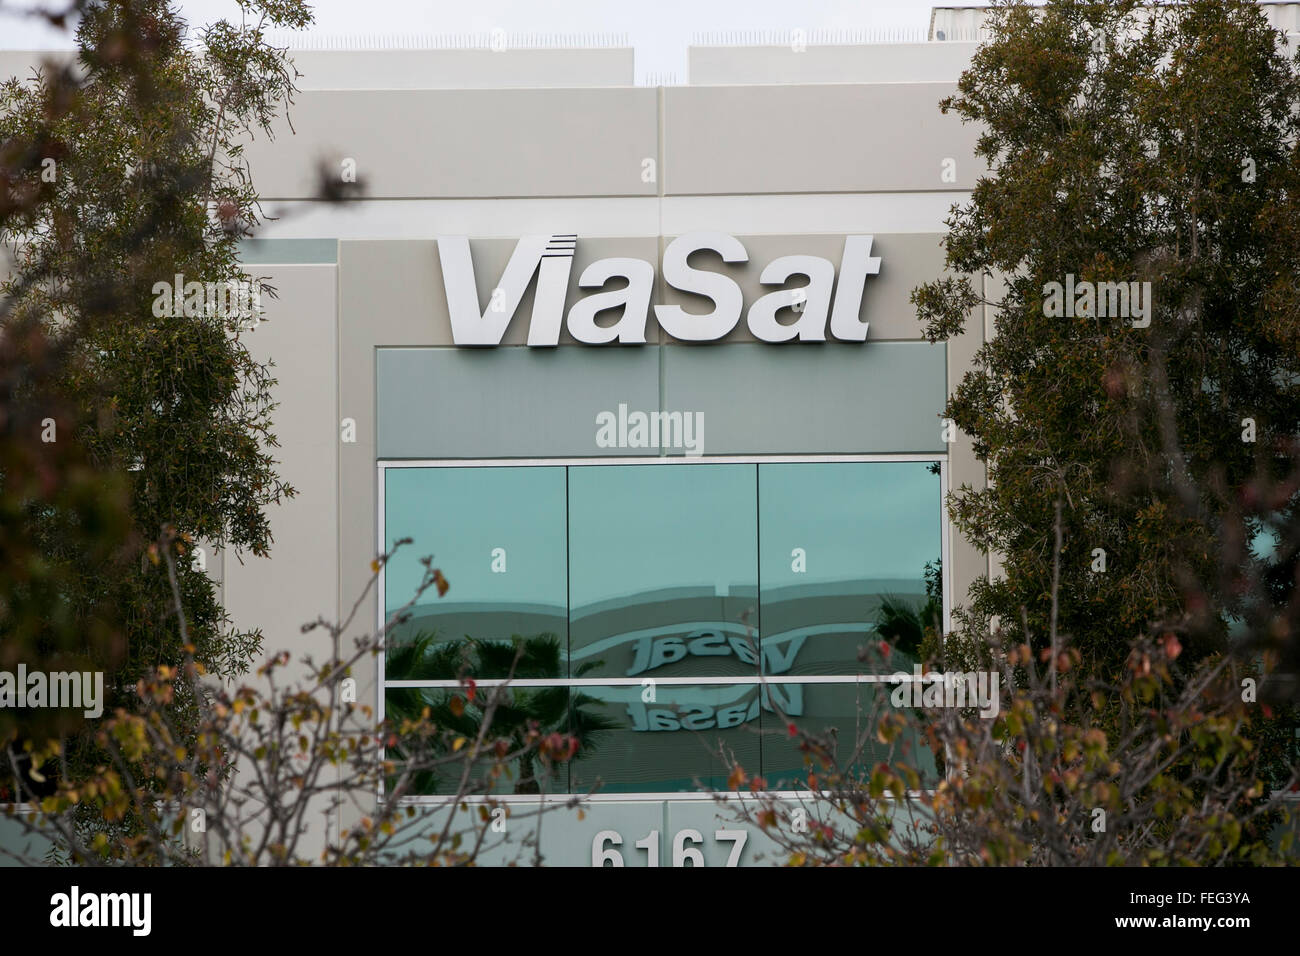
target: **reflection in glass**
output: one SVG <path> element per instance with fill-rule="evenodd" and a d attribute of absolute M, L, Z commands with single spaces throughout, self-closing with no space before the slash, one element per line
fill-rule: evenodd
<path fill-rule="evenodd" d="M 592 676 L 655 677 L 752 675 L 756 673 L 757 565 L 755 466 L 674 464 L 572 467 L 569 471 L 570 640 L 574 664 L 594 659 L 603 662 Z"/>
<path fill-rule="evenodd" d="M 668 464 L 464 468 L 388 467 L 385 471 L 385 538 L 414 537 L 385 571 L 384 608 L 390 614 L 408 602 L 424 571 L 418 559 L 431 551 L 452 585 L 446 598 L 427 593 L 408 621 L 389 636 L 385 670 L 388 680 L 445 681 L 515 677 L 541 680 L 632 678 L 630 686 L 512 688 L 494 732 L 521 744 L 531 720 L 544 732 L 579 736 L 578 757 L 544 782 L 535 763 L 516 760 L 509 775 L 490 783 L 495 792 L 585 792 L 598 783 L 603 792 L 677 792 L 725 785 L 729 769 L 720 749 L 773 785 L 799 789 L 807 772 L 787 720 L 816 733 L 834 726 L 846 760 L 859 733 L 866 742 L 855 763 L 866 772 L 885 755 L 868 719 L 878 685 L 864 683 L 664 684 L 662 678 L 848 676 L 864 671 L 910 671 L 916 648 L 932 615 L 939 614 L 941 483 L 933 462 L 672 463 Z M 482 701 L 453 709 L 454 689 L 386 688 L 387 717 L 417 716 L 427 705 L 439 726 L 467 737 L 476 736 Z M 896 649 L 891 662 L 859 662 L 858 651 L 885 638 Z M 905 761 L 933 774 L 934 757 L 911 741 Z M 421 793 L 452 793 L 459 781 L 422 777 Z M 648 698 L 644 680 L 657 680 Z"/>
<path fill-rule="evenodd" d="M 576 736 L 579 754 L 598 755 L 605 739 L 618 723 L 604 715 L 603 702 L 589 695 L 583 687 L 558 687 L 478 686 L 472 701 L 460 689 L 388 687 L 385 698 L 385 719 L 395 722 L 418 719 L 427 706 L 430 719 L 444 735 L 435 751 L 446 756 L 452 753 L 445 742 L 459 736 L 471 741 L 478 738 L 487 709 L 496 700 L 486 740 L 506 740 L 511 753 L 524 752 L 494 779 L 490 776 L 492 761 L 488 758 L 473 768 L 471 792 L 528 794 L 569 792 L 569 763 L 549 763 L 537 757 L 534 749 L 525 747 L 532 730 L 544 737 L 553 734 Z M 457 793 L 463 765 L 453 762 L 417 774 L 413 794 Z M 400 763 L 407 757 L 399 745 L 385 754 Z"/>
<path fill-rule="evenodd" d="M 887 682 L 857 683 L 783 684 L 788 698 L 800 712 L 794 721 L 801 731 L 813 736 L 831 735 L 835 741 L 834 753 L 840 770 L 861 780 L 879 763 L 905 764 L 920 773 L 922 784 L 932 786 L 936 780 L 934 757 L 927 744 L 912 733 L 892 746 L 881 743 L 875 735 L 879 719 L 892 708 L 890 697 L 893 686 Z M 778 714 L 766 712 L 762 716 L 762 771 L 770 788 L 782 790 L 807 789 L 807 770 L 799 739 L 791 737 Z"/>
<path fill-rule="evenodd" d="M 764 672 L 776 676 L 853 674 L 865 668 L 858 661 L 858 649 L 870 640 L 883 598 L 892 597 L 903 605 L 925 601 L 925 566 L 940 555 L 941 488 L 939 475 L 931 462 L 827 462 L 823 463 L 767 463 L 758 465 L 761 560 L 761 605 Z M 896 660 L 882 670 L 890 671 L 908 662 Z"/>
<path fill-rule="evenodd" d="M 398 552 L 385 571 L 384 607 L 387 616 L 411 600 L 425 571 L 419 559 L 432 553 L 451 586 L 442 599 L 430 588 L 410 612 L 410 620 L 390 632 L 389 646 L 399 646 L 423 635 L 435 642 L 474 639 L 508 641 L 515 635 L 557 634 L 563 651 L 567 649 L 567 601 L 565 519 L 565 471 L 564 467 L 396 468 L 385 469 L 385 538 L 390 542 L 407 536 L 415 540 Z M 391 679 L 410 679 L 414 676 L 399 669 L 403 659 L 390 653 L 386 658 L 386 676 Z M 488 667 L 481 677 L 505 677 L 507 672 Z M 565 677 L 562 653 L 559 670 L 546 676 Z"/>
<path fill-rule="evenodd" d="M 724 790 L 729 770 L 722 756 L 725 752 L 751 771 L 759 765 L 759 717 L 771 704 L 765 689 L 757 685 L 658 685 L 649 701 L 640 685 L 582 688 L 600 703 L 598 712 L 616 724 L 594 752 L 580 749 L 570 773 L 573 792 L 585 792 L 599 784 L 599 792 L 681 792 L 697 790 L 700 785 Z"/>

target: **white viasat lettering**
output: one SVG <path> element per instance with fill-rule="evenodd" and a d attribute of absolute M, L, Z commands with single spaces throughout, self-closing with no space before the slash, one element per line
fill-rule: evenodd
<path fill-rule="evenodd" d="M 739 320 L 743 303 L 743 293 L 735 281 L 721 274 L 689 266 L 688 259 L 695 252 L 710 251 L 720 256 L 724 263 L 748 262 L 748 255 L 743 245 L 733 237 L 716 232 L 699 232 L 677 237 L 665 248 L 663 256 L 663 273 L 665 281 L 675 289 L 707 297 L 714 301 L 715 307 L 711 313 L 694 315 L 675 305 L 655 305 L 655 316 L 662 328 L 675 338 L 685 341 L 709 341 L 721 338 L 730 332 Z"/>
<path fill-rule="evenodd" d="M 581 289 L 598 290 L 575 301 L 565 315 L 566 297 L 578 236 L 571 234 L 521 237 L 498 281 L 488 291 L 480 289 L 467 236 L 440 237 L 437 241 L 453 341 L 459 347 L 498 347 L 536 277 L 527 343 L 531 347 L 557 347 L 563 325 L 576 342 L 590 345 L 646 343 L 655 267 L 645 260 L 623 257 L 604 258 L 586 265 L 576 285 Z M 742 288 L 733 278 L 705 266 L 710 255 L 727 264 L 748 263 L 749 255 L 741 241 L 725 233 L 704 231 L 677 236 L 663 251 L 663 279 L 673 289 L 713 301 L 712 311 L 694 314 L 675 304 L 654 304 L 655 319 L 668 334 L 681 341 L 704 342 L 721 340 L 737 326 L 744 312 L 749 331 L 762 342 L 824 342 L 830 336 L 844 342 L 865 342 L 869 324 L 859 318 L 867 276 L 879 274 L 882 259 L 871 256 L 872 235 L 846 236 L 837 285 L 834 263 L 825 258 L 806 255 L 781 256 L 764 266 L 759 284 L 779 287 L 800 276 L 807 282 L 767 293 L 752 302 L 746 312 Z M 617 313 L 616 320 L 597 323 L 601 313 Z M 707 257 L 693 266 L 687 261 L 698 252 Z M 786 309 L 796 318 L 783 322 L 777 317 Z"/>

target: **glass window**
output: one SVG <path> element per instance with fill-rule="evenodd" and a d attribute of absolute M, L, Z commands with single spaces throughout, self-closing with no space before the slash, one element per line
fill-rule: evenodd
<path fill-rule="evenodd" d="M 653 465 L 573 466 L 569 473 L 570 634 L 574 676 L 659 677 L 753 675 L 757 673 L 757 562 L 755 466 L 751 465 Z"/>
<path fill-rule="evenodd" d="M 539 656 L 533 677 L 567 677 L 567 580 L 565 512 L 565 467 L 408 468 L 392 467 L 385 470 L 385 541 L 411 537 L 414 543 L 404 546 L 386 568 L 384 603 L 387 617 L 411 600 L 425 571 L 419 560 L 430 553 L 449 581 L 449 591 L 442 598 L 430 587 L 410 610 L 410 621 L 391 632 L 385 670 L 388 679 L 455 679 L 458 661 L 439 645 L 455 641 L 460 648 L 467 638 L 489 645 L 476 648 L 474 668 L 479 678 L 508 677 L 511 656 L 509 643 L 514 636 L 557 643 L 559 652 L 553 663 Z"/>
<path fill-rule="evenodd" d="M 471 702 L 457 689 L 439 688 L 387 687 L 385 694 L 385 717 L 395 721 L 419 719 L 428 707 L 430 720 L 443 734 L 429 750 L 420 752 L 421 767 L 411 775 L 408 792 L 413 795 L 458 793 L 465 762 L 447 742 L 460 735 L 471 741 L 477 739 L 483 717 L 483 709 L 502 685 L 480 688 Z M 512 752 L 522 751 L 529 728 L 535 723 L 541 734 L 568 733 L 576 725 L 580 741 L 589 744 L 594 735 L 589 728 L 584 735 L 582 719 L 573 720 L 573 703 L 581 703 L 581 694 L 567 686 L 521 687 L 511 684 L 499 690 L 500 695 L 489 732 L 493 739 L 506 739 Z M 490 752 L 472 765 L 466 792 L 477 794 L 514 794 L 567 793 L 569 788 L 569 764 L 546 765 L 536 757 L 526 760 L 516 758 L 497 769 L 495 757 Z M 386 749 L 385 757 L 394 761 L 399 775 L 404 770 L 406 756 L 400 745 Z M 395 776 L 389 778 L 388 789 L 393 789 Z M 451 707 L 454 696 L 462 706 Z"/>
<path fill-rule="evenodd" d="M 882 603 L 898 610 L 909 625 L 943 612 L 939 603 L 926 608 L 926 564 L 937 565 L 941 552 L 941 484 L 933 462 L 814 462 L 758 465 L 763 663 L 765 673 L 776 676 L 852 674 L 877 667 L 858 663 L 858 649 L 867 643 L 882 618 Z M 893 660 L 884 671 L 911 667 L 911 658 Z M 903 652 L 913 647 L 920 634 L 909 632 L 901 643 Z"/>
<path fill-rule="evenodd" d="M 587 701 L 574 712 L 600 719 L 607 728 L 595 734 L 591 744 L 581 746 L 571 769 L 572 792 L 587 792 L 597 787 L 603 793 L 699 791 L 700 786 L 724 790 L 729 771 L 721 754 L 729 753 L 746 769 L 759 767 L 759 716 L 766 704 L 762 688 L 752 684 L 656 685 L 653 701 L 647 701 L 641 685 L 580 688 Z"/>
<path fill-rule="evenodd" d="M 890 695 L 894 686 L 886 682 L 819 683 L 784 683 L 773 685 L 784 710 L 804 735 L 827 740 L 839 770 L 854 780 L 863 780 L 877 764 L 884 762 L 905 765 L 919 772 L 923 786 L 932 786 L 936 778 L 934 755 L 925 743 L 912 734 L 901 736 L 892 746 L 880 743 L 873 730 L 892 705 Z M 807 789 L 808 770 L 800 739 L 792 738 L 777 712 L 769 711 L 762 716 L 762 771 L 770 788 L 785 790 Z M 862 744 L 861 752 L 854 755 L 856 744 Z M 818 767 L 814 768 L 824 779 L 826 773 Z"/>
<path fill-rule="evenodd" d="M 910 671 L 927 624 L 943 615 L 938 588 L 943 495 L 937 462 L 667 463 L 477 467 L 391 466 L 383 470 L 385 540 L 413 537 L 386 570 L 383 606 L 389 615 L 409 602 L 424 572 L 420 557 L 431 553 L 451 584 L 445 598 L 428 590 L 387 643 L 385 678 L 419 685 L 384 688 L 387 716 L 414 716 L 428 705 L 440 725 L 471 736 L 478 713 L 472 705 L 453 715 L 447 704 L 460 674 L 490 682 L 513 673 L 540 686 L 513 685 L 494 732 L 508 737 L 535 721 L 544 732 L 572 733 L 580 739 L 577 757 L 541 783 L 537 767 L 519 766 L 483 785 L 499 793 L 559 792 L 666 793 L 726 788 L 727 755 L 774 786 L 801 790 L 807 783 L 804 755 L 787 732 L 789 720 L 813 734 L 834 733 L 844 760 L 876 711 L 882 685 L 853 680 L 858 673 Z M 869 732 L 852 770 L 864 773 L 888 755 Z M 876 646 L 883 635 L 895 649 L 891 661 L 859 660 L 859 648 Z M 931 773 L 934 759 L 913 741 L 900 759 Z M 445 792 L 457 784 L 430 774 L 418 781 L 419 793 Z"/>

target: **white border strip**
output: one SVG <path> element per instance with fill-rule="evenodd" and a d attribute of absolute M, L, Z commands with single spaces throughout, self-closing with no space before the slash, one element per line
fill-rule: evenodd
<path fill-rule="evenodd" d="M 690 457 L 686 456 L 630 457 L 605 456 L 588 458 L 402 459 L 382 459 L 377 462 L 380 478 L 386 468 L 427 467 L 500 467 L 561 466 L 648 464 L 652 465 L 675 464 L 707 465 L 712 464 L 826 463 L 924 462 L 939 461 L 942 465 L 947 456 L 945 452 L 924 453 L 851 455 L 763 455 Z"/>
<path fill-rule="evenodd" d="M 887 674 L 779 676 L 713 676 L 691 677 L 656 677 L 653 682 L 658 686 L 724 685 L 729 686 L 760 686 L 764 684 L 830 684 L 901 683 L 892 672 Z M 526 688 L 535 687 L 613 687 L 618 686 L 641 687 L 647 678 L 640 677 L 628 678 L 601 678 L 516 679 L 475 679 L 475 685 L 480 688 L 507 686 Z M 462 686 L 456 680 L 388 680 L 383 685 L 389 688 L 436 688 L 453 689 Z M 915 675 L 907 674 L 906 679 L 911 680 Z"/>
<path fill-rule="evenodd" d="M 732 236 L 843 236 L 857 234 L 919 233 L 936 234 L 935 262 L 942 262 L 938 237 L 946 232 L 950 207 L 970 202 L 970 191 L 939 190 L 927 192 L 689 196 L 568 197 L 432 199 L 428 198 L 368 199 L 338 203 L 311 200 L 264 197 L 263 204 L 268 216 L 258 229 L 257 239 L 318 238 L 389 240 L 407 239 L 430 240 L 444 234 L 517 240 L 520 235 L 551 234 L 559 221 L 586 241 L 607 238 L 666 238 L 697 230 L 718 230 L 720 222 Z"/>

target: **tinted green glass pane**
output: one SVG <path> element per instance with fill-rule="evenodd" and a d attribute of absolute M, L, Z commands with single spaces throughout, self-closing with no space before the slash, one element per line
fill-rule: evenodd
<path fill-rule="evenodd" d="M 696 791 L 703 786 L 725 790 L 729 770 L 723 754 L 728 753 L 751 773 L 759 764 L 759 715 L 768 704 L 763 689 L 756 685 L 657 685 L 652 702 L 646 701 L 642 686 L 590 687 L 574 688 L 584 698 L 573 708 L 576 715 L 599 721 L 608 727 L 592 734 L 591 744 L 583 744 L 571 769 L 571 785 L 574 793 L 586 792 L 598 786 L 605 793 Z"/>
<path fill-rule="evenodd" d="M 774 786 L 803 787 L 807 769 L 786 728 L 790 720 L 818 734 L 833 727 L 845 755 L 860 733 L 865 746 L 857 767 L 865 772 L 888 755 L 874 737 L 871 709 L 876 684 L 654 685 L 652 700 L 640 681 L 659 678 L 754 676 L 760 671 L 782 677 L 910 670 L 912 659 L 897 650 L 888 663 L 858 661 L 859 647 L 876 645 L 886 628 L 892 645 L 914 653 L 927 617 L 942 613 L 937 601 L 927 608 L 927 567 L 938 566 L 942 487 L 933 463 L 804 462 L 756 464 L 667 464 L 477 468 L 391 467 L 385 470 L 385 535 L 416 539 L 387 568 L 384 604 L 390 614 L 409 600 L 424 569 L 418 559 L 429 552 L 452 584 L 445 599 L 429 590 L 388 643 L 387 679 L 454 680 L 462 671 L 479 679 L 505 676 L 514 661 L 516 678 L 623 677 L 639 681 L 629 686 L 514 688 L 496 730 L 510 739 L 535 719 L 545 733 L 573 733 L 581 740 L 578 758 L 546 777 L 547 792 L 678 792 L 726 785 L 726 752 Z M 446 706 L 451 690 L 387 688 L 388 716 Z M 497 793 L 532 792 L 539 767 L 514 764 L 490 781 L 484 764 L 473 777 Z M 909 742 L 904 761 L 932 774 L 933 757 Z M 453 792 L 456 782 L 421 777 L 422 793 Z M 471 705 L 457 722 L 470 737 L 478 713 Z"/>
<path fill-rule="evenodd" d="M 882 602 L 889 601 L 901 611 L 901 638 L 894 642 L 911 651 L 921 634 L 921 621 L 942 612 L 938 603 L 926 608 L 926 563 L 937 563 L 941 554 L 941 484 L 932 462 L 832 462 L 828 463 L 776 463 L 759 465 L 762 642 L 765 673 L 776 675 L 837 675 L 910 666 L 910 660 L 898 656 L 886 666 L 859 662 L 858 648 L 879 642 L 874 633 L 882 618 Z"/>
<path fill-rule="evenodd" d="M 755 465 L 643 465 L 570 467 L 569 480 L 570 637 L 574 676 L 657 677 L 752 675 L 756 673 L 757 601 Z"/>
<path fill-rule="evenodd" d="M 391 560 L 385 574 L 384 607 L 389 615 L 411 600 L 424 572 L 419 559 L 431 553 L 451 586 L 444 598 L 429 588 L 410 611 L 410 620 L 392 632 L 385 670 L 389 679 L 455 679 L 458 663 L 445 655 L 411 654 L 410 643 L 425 635 L 433 646 L 470 638 L 503 647 L 516 635 L 526 638 L 547 635 L 560 646 L 559 664 L 538 662 L 537 672 L 515 676 L 567 677 L 565 473 L 564 467 L 414 468 L 385 469 L 385 540 L 415 539 Z M 477 677 L 507 677 L 511 655 L 490 649 L 472 656 Z"/>
<path fill-rule="evenodd" d="M 862 780 L 879 763 L 887 763 L 897 768 L 905 765 L 917 771 L 923 785 L 933 785 L 936 779 L 934 756 L 916 734 L 908 734 L 893 745 L 882 744 L 876 736 L 880 718 L 894 708 L 890 697 L 894 685 L 883 683 L 819 683 L 774 685 L 787 713 L 803 734 L 829 740 L 837 768 L 853 779 Z M 762 771 L 769 788 L 783 790 L 807 789 L 807 770 L 800 738 L 791 736 L 786 725 L 775 712 L 765 711 L 761 716 L 762 738 Z M 828 773 L 818 766 L 817 771 L 824 782 Z M 854 753 L 859 744 L 862 748 L 854 760 Z"/>
<path fill-rule="evenodd" d="M 484 710 L 498 689 L 479 686 L 473 702 L 465 702 L 465 693 L 457 689 L 388 687 L 385 693 L 385 719 L 400 727 L 401 720 L 419 720 L 424 707 L 430 708 L 430 720 L 440 731 L 430 746 L 389 746 L 384 756 L 396 763 L 400 774 L 410 767 L 410 795 L 567 793 L 569 776 L 568 763 L 549 764 L 536 758 L 510 759 L 493 772 L 498 762 L 490 753 L 469 761 L 467 747 L 453 748 L 455 737 L 477 740 L 484 717 Z M 571 724 L 582 725 L 571 712 L 572 693 L 568 687 L 511 687 L 502 689 L 485 739 L 491 744 L 500 738 L 508 742 L 508 753 L 521 752 L 531 723 L 543 734 L 568 733 Z M 459 697 L 464 706 L 453 709 L 448 705 L 453 697 Z M 463 792 L 461 780 L 468 761 L 470 772 Z M 391 792 L 396 778 L 390 778 L 387 786 Z"/>

